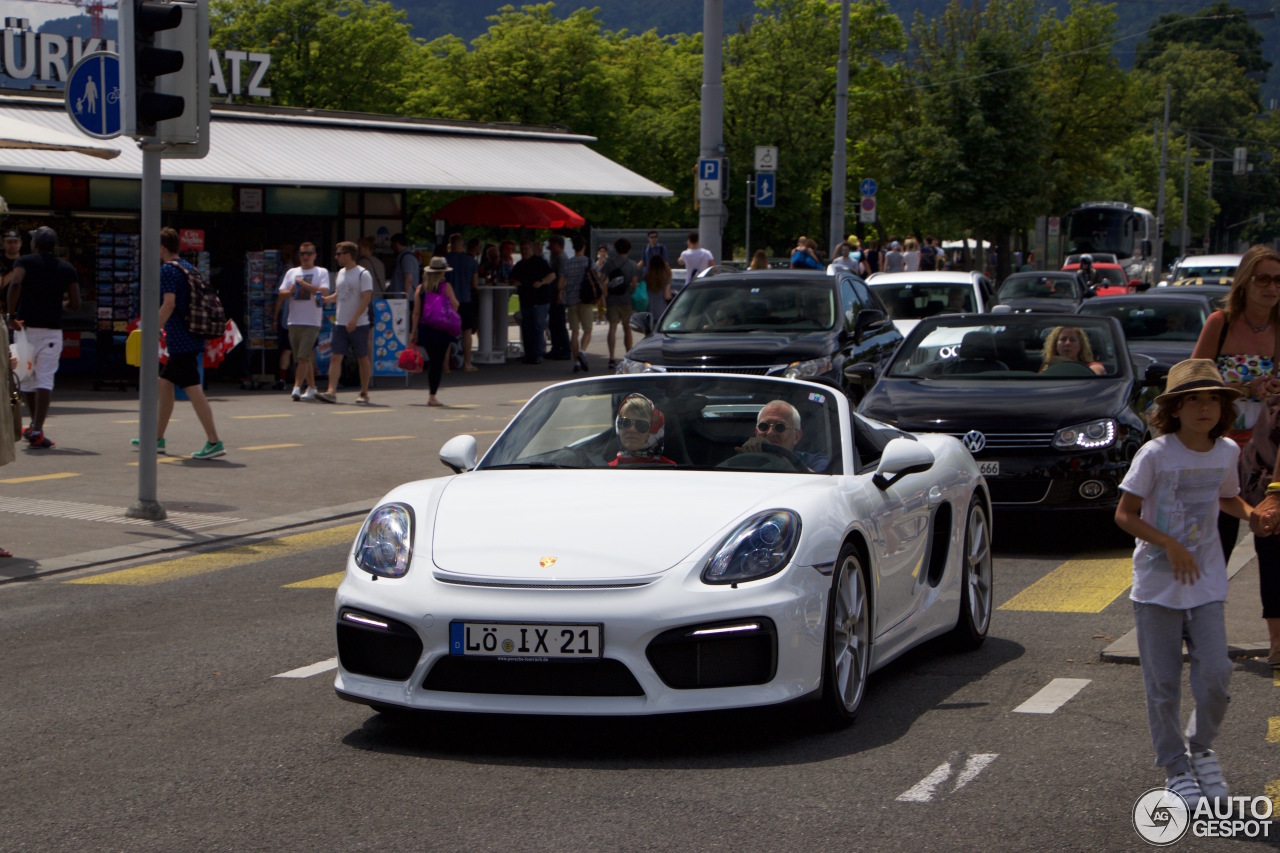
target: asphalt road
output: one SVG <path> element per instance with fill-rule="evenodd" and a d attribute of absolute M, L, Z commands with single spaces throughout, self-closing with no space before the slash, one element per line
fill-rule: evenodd
<path fill-rule="evenodd" d="M 836 734 L 817 731 L 802 708 L 635 720 L 432 715 L 393 719 L 334 697 L 331 670 L 303 677 L 276 677 L 334 657 L 331 573 L 341 571 L 351 526 L 304 531 L 212 558 L 182 556 L 131 570 L 93 569 L 0 585 L 0 851 L 293 850 L 1050 850 L 1120 851 L 1146 849 L 1129 822 L 1138 795 L 1163 781 L 1152 760 L 1138 667 L 1099 662 L 1099 651 L 1133 623 L 1124 590 L 1091 591 L 1098 612 L 1045 611 L 1055 580 L 1123 559 L 1124 542 L 1102 526 L 1053 527 L 997 516 L 996 610 L 989 639 L 977 653 L 951 653 L 937 644 L 915 651 L 874 676 L 857 724 Z M 1258 661 L 1237 661 L 1229 716 L 1218 745 L 1234 793 L 1280 797 L 1280 683 Z M 1029 714 L 1013 710 L 1062 677 L 1089 681 L 1053 713 Z M 1255 842 L 1184 839 L 1178 846 L 1194 850 L 1263 849 Z"/>

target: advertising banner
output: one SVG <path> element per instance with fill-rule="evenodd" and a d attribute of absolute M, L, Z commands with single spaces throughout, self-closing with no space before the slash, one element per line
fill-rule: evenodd
<path fill-rule="evenodd" d="M 374 376 L 403 376 L 407 374 L 396 365 L 399 353 L 409 346 L 409 318 L 410 302 L 405 299 L 374 299 L 372 305 L 374 314 L 372 348 Z"/>

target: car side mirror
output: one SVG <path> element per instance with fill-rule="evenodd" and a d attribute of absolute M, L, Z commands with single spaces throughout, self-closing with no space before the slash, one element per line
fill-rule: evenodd
<path fill-rule="evenodd" d="M 439 459 L 457 475 L 475 469 L 478 459 L 478 452 L 476 439 L 470 435 L 460 435 L 452 438 L 443 445 L 439 454 Z"/>
<path fill-rule="evenodd" d="M 860 311 L 855 319 L 852 332 L 855 343 L 860 343 L 863 333 L 870 328 L 883 324 L 886 319 L 885 313 L 879 309 L 865 308 Z"/>
<path fill-rule="evenodd" d="M 843 370 L 844 377 L 849 382 L 867 387 L 874 384 L 876 380 L 876 367 L 872 364 L 865 361 L 846 365 Z"/>
<path fill-rule="evenodd" d="M 909 474 L 926 471 L 934 464 L 935 458 L 932 452 L 922 443 L 917 440 L 906 438 L 895 438 L 886 445 L 872 480 L 879 489 L 887 491 L 896 481 Z"/>
<path fill-rule="evenodd" d="M 1169 369 L 1168 366 L 1157 364 L 1149 364 L 1144 372 L 1143 384 L 1149 386 L 1162 387 L 1166 382 Z"/>
<path fill-rule="evenodd" d="M 631 329 L 640 332 L 646 337 L 650 336 L 653 332 L 653 316 L 651 312 L 645 311 L 643 312 L 636 312 L 631 315 L 629 323 Z"/>

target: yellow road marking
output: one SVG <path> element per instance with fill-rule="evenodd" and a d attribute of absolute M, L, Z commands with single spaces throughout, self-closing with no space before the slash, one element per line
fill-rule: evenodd
<path fill-rule="evenodd" d="M 264 445 L 243 447 L 238 449 L 245 451 L 255 451 L 275 449 L 280 449 L 300 447 L 304 445 L 293 443 L 285 443 L 283 444 Z"/>
<path fill-rule="evenodd" d="M 339 587 L 344 576 L 345 572 L 338 572 L 326 575 L 302 581 L 284 585 L 284 588 L 310 588 L 335 589 Z"/>
<path fill-rule="evenodd" d="M 139 419 L 134 419 L 130 420 L 116 420 L 112 423 L 121 424 L 133 424 L 135 425 L 139 423 Z M 177 423 L 182 422 L 180 418 L 171 418 L 169 423 Z"/>
<path fill-rule="evenodd" d="M 1273 686 L 1280 687 L 1280 668 L 1273 668 Z"/>
<path fill-rule="evenodd" d="M 1269 724 L 1268 733 L 1266 737 L 1266 741 L 1273 743 L 1280 743 L 1280 716 L 1269 718 Z"/>
<path fill-rule="evenodd" d="M 473 409 L 478 408 L 478 404 L 450 404 L 447 408 L 454 409 Z"/>
<path fill-rule="evenodd" d="M 473 430 L 468 433 L 474 435 L 479 435 L 500 434 L 503 430 Z"/>
<path fill-rule="evenodd" d="M 283 413 L 277 414 L 252 415 L 246 416 L 232 416 L 232 419 L 265 419 L 286 418 L 293 417 L 293 414 Z"/>
<path fill-rule="evenodd" d="M 1068 560 L 1000 606 L 1000 610 L 1085 613 L 1100 613 L 1130 587 L 1132 579 L 1132 558 L 1112 557 Z"/>
<path fill-rule="evenodd" d="M 66 581 L 70 584 L 115 585 L 148 585 L 218 571 L 224 569 L 339 544 L 350 544 L 361 527 L 360 522 L 319 531 L 285 536 L 257 543 L 242 545 L 209 553 L 199 554 L 137 567 Z"/>
<path fill-rule="evenodd" d="M 1266 783 L 1264 789 L 1264 795 L 1272 801 L 1273 809 L 1273 814 L 1280 814 L 1280 780 L 1273 780 Z"/>
<path fill-rule="evenodd" d="M 62 472 L 51 474 L 23 477 L 4 479 L 0 479 L 0 483 L 7 484 L 17 484 L 41 481 L 62 479 L 78 477 L 81 474 L 68 472 Z"/>
<path fill-rule="evenodd" d="M 365 408 L 363 409 L 357 409 L 349 411 L 338 411 L 332 413 L 335 415 L 361 415 L 387 413 L 393 410 L 386 408 Z"/>
<path fill-rule="evenodd" d="M 378 441 L 407 440 L 416 439 L 418 436 L 410 435 L 403 435 L 399 436 L 367 437 L 354 438 L 353 441 L 367 442 Z"/>
<path fill-rule="evenodd" d="M 515 404 L 522 405 L 528 402 L 528 399 L 520 399 L 516 400 L 511 400 L 507 401 L 507 404 Z"/>
<path fill-rule="evenodd" d="M 160 464 L 172 463 L 191 457 L 178 454 L 168 454 L 166 455 L 158 455 L 156 461 Z M 137 462 L 132 462 L 127 464 L 131 467 L 138 467 L 139 463 Z"/>

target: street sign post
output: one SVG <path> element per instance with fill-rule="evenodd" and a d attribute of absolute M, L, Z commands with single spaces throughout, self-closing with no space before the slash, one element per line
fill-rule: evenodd
<path fill-rule="evenodd" d="M 698 170 L 697 193 L 698 200 L 714 201 L 722 199 L 721 174 L 721 164 L 719 159 L 711 158 L 699 159 Z"/>
<path fill-rule="evenodd" d="M 874 195 L 864 195 L 861 200 L 860 207 L 859 221 L 867 223 L 876 221 L 876 199 Z"/>
<path fill-rule="evenodd" d="M 756 174 L 755 185 L 755 204 L 757 208 L 771 208 L 775 207 L 776 187 L 776 175 L 772 172 L 760 172 Z"/>
<path fill-rule="evenodd" d="M 778 156 L 778 150 L 776 146 L 755 146 L 755 168 L 757 172 L 773 172 L 777 170 Z"/>
<path fill-rule="evenodd" d="M 120 65 L 118 56 L 114 53 L 100 51 L 84 55 L 69 73 L 65 88 L 65 104 L 68 115 L 80 131 L 89 136 L 102 139 L 113 138 L 121 134 Z"/>

